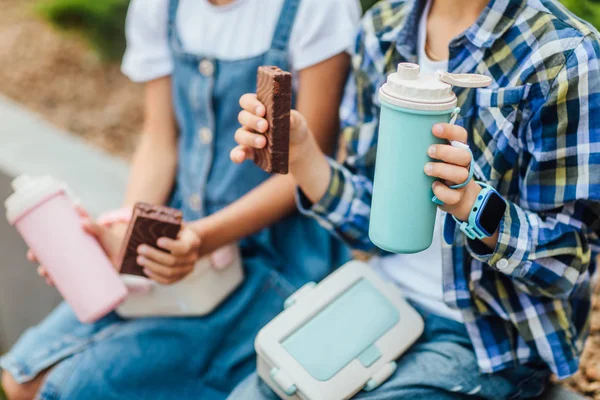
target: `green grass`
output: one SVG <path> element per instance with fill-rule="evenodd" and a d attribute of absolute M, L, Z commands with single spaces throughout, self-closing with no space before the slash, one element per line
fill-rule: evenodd
<path fill-rule="evenodd" d="M 6 396 L 1 386 L 0 387 L 0 400 L 7 400 Z"/>
<path fill-rule="evenodd" d="M 117 61 L 121 59 L 125 49 L 125 21 L 129 0 L 42 0 L 36 7 L 38 13 L 52 25 L 61 30 L 79 35 L 86 41 L 102 61 Z"/>

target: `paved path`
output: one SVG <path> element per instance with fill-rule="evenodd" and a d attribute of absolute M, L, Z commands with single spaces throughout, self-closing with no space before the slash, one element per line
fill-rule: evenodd
<path fill-rule="evenodd" d="M 11 191 L 10 184 L 12 177 L 24 173 L 35 175 L 42 174 L 49 174 L 67 182 L 82 200 L 82 204 L 93 214 L 119 206 L 122 199 L 127 177 L 127 166 L 125 162 L 92 147 L 75 137 L 59 130 L 24 108 L 0 96 L 0 205 Z M 60 297 L 53 288 L 47 287 L 37 275 L 34 267 L 25 258 L 26 246 L 12 227 L 8 226 L 4 217 L 4 208 L 0 206 L 0 352 L 10 346 L 26 328 L 39 321 L 60 301 Z"/>

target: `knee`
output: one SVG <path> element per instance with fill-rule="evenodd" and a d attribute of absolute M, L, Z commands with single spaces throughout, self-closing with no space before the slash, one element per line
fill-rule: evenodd
<path fill-rule="evenodd" d="M 8 400 L 30 400 L 34 399 L 40 386 L 41 380 L 37 379 L 31 382 L 24 384 L 20 384 L 14 380 L 14 378 L 7 372 L 3 370 L 1 380 L 1 385 L 4 391 L 7 396 Z"/>

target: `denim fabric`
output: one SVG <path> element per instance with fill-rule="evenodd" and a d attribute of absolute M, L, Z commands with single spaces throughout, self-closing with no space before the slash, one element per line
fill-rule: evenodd
<path fill-rule="evenodd" d="M 542 365 L 538 366 L 528 365 L 511 368 L 499 373 L 491 374 L 481 373 L 478 368 L 476 356 L 464 325 L 455 321 L 418 309 L 425 321 L 425 330 L 418 342 L 398 360 L 398 368 L 392 377 L 377 389 L 371 392 L 360 392 L 354 399 L 369 400 L 423 399 L 432 400 L 461 399 L 521 399 L 537 397 L 544 391 L 550 372 Z M 278 398 L 263 381 L 253 374 L 238 386 L 227 400 L 277 400 Z"/>

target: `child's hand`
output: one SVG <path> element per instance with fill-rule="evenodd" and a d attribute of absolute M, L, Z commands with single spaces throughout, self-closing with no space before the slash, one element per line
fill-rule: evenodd
<path fill-rule="evenodd" d="M 452 189 L 448 186 L 460 184 L 466 181 L 469 177 L 469 170 L 472 156 L 468 150 L 451 146 L 450 144 L 431 145 L 427 154 L 432 158 L 443 162 L 428 162 L 425 167 L 425 173 L 429 176 L 441 179 L 433 183 L 433 191 L 436 197 L 444 203 L 441 209 L 453 215 L 461 221 L 467 221 L 471 209 L 481 189 L 480 185 L 473 181 L 461 189 Z M 467 144 L 468 132 L 460 126 L 447 124 L 436 124 L 432 130 L 434 136 L 449 141 L 456 141 Z"/>
<path fill-rule="evenodd" d="M 159 250 L 147 245 L 142 245 L 138 247 L 138 254 L 137 263 L 144 268 L 144 271 L 148 277 L 161 284 L 172 284 L 177 282 L 186 277 L 194 268 L 194 266 L 199 257 L 200 237 L 191 229 L 184 226 L 180 232 L 177 239 L 173 240 L 165 237 L 158 239 L 157 246 L 166 251 Z"/>
<path fill-rule="evenodd" d="M 238 120 L 242 126 L 235 134 L 235 140 L 239 145 L 232 150 L 230 154 L 231 160 L 236 163 L 241 163 L 246 160 L 254 160 L 254 149 L 261 149 L 265 147 L 267 143 L 265 136 L 257 133 L 265 133 L 269 128 L 267 120 L 264 118 L 266 111 L 265 107 L 257 98 L 255 94 L 245 94 L 240 99 L 240 103 L 242 110 L 238 116 Z M 301 114 L 294 110 L 291 111 L 290 131 L 290 165 L 294 164 L 304 153 L 303 149 L 310 141 L 311 136 L 305 119 Z"/>

